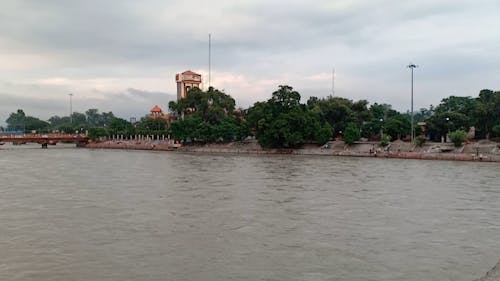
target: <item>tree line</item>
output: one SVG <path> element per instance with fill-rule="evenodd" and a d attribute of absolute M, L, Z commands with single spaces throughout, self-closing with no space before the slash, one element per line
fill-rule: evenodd
<path fill-rule="evenodd" d="M 146 116 L 134 123 L 117 117 L 111 112 L 100 112 L 96 109 L 90 109 L 83 113 L 76 112 L 69 116 L 54 116 L 45 121 L 25 114 L 22 110 L 12 113 L 6 121 L 8 130 L 49 132 L 56 130 L 64 132 L 88 131 L 92 138 L 115 135 L 167 135 L 176 140 L 187 143 L 192 142 L 204 143 L 237 141 L 253 135 L 263 147 L 276 148 L 296 148 L 308 143 L 324 144 L 331 139 L 339 137 L 349 144 L 364 138 L 386 142 L 399 139 L 407 140 L 411 129 L 411 117 L 409 112 L 402 113 L 395 110 L 388 104 L 370 103 L 365 100 L 354 101 L 346 98 L 329 96 L 324 98 L 310 97 L 305 103 L 301 103 L 301 95 L 290 86 L 282 85 L 272 93 L 270 99 L 258 102 L 246 109 L 236 109 L 234 99 L 229 95 L 212 87 L 206 91 L 196 88 L 191 89 L 183 100 L 169 102 L 169 111 L 178 118 L 169 125 L 163 119 L 156 119 Z M 415 125 L 419 122 L 426 122 L 426 132 L 420 132 L 420 126 L 415 126 L 415 136 L 425 133 L 425 139 L 437 141 L 453 132 L 467 132 L 471 126 L 476 128 L 476 139 L 500 137 L 500 91 L 481 90 L 477 98 L 451 96 L 443 99 L 438 105 L 420 109 L 414 115 Z"/>
<path fill-rule="evenodd" d="M 81 133 L 88 132 L 91 138 L 105 137 L 109 137 L 113 135 L 132 135 L 136 134 L 145 135 L 151 135 L 164 134 L 167 127 L 164 121 L 150 118 L 146 116 L 133 124 L 127 120 L 117 117 L 111 112 L 101 112 L 97 109 L 89 109 L 84 113 L 74 112 L 69 116 L 52 116 L 46 121 L 40 119 L 26 114 L 21 108 L 10 114 L 6 121 L 7 127 L 2 129 L 2 131 L 28 133 L 34 131 L 38 133 L 50 133 L 54 132 L 65 133 Z"/>

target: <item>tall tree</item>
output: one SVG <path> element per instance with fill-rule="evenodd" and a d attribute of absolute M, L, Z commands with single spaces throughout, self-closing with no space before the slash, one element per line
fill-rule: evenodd
<path fill-rule="evenodd" d="M 282 85 L 273 93 L 271 98 L 266 102 L 256 102 L 253 107 L 248 109 L 248 123 L 255 128 L 258 141 L 263 147 L 282 148 L 292 148 L 299 147 L 307 141 L 315 140 L 323 143 L 327 141 L 331 135 L 331 129 L 329 125 L 322 124 L 318 112 L 314 112 L 304 105 L 300 103 L 300 94 L 291 87 L 286 85 Z"/>
<path fill-rule="evenodd" d="M 217 124 L 228 117 L 232 117 L 235 106 L 235 100 L 230 96 L 212 87 L 211 86 L 207 92 L 195 87 L 190 90 L 185 97 L 177 102 L 171 101 L 169 104 L 170 111 L 186 116 L 198 117 L 211 124 Z"/>
<path fill-rule="evenodd" d="M 22 109 L 18 109 L 17 112 L 11 113 L 7 119 L 6 121 L 7 125 L 7 129 L 12 131 L 13 130 L 23 130 L 23 132 L 26 128 L 26 115 Z"/>
<path fill-rule="evenodd" d="M 489 139 L 491 133 L 493 128 L 496 124 L 500 124 L 500 91 L 494 92 L 490 90 L 481 90 L 478 97 L 476 106 L 475 111 L 475 116 L 477 119 L 477 123 L 480 134 Z"/>

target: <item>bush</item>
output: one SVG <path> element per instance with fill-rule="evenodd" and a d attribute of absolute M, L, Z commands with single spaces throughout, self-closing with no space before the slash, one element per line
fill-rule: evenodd
<path fill-rule="evenodd" d="M 498 125 L 495 125 L 492 129 L 493 132 L 496 137 L 500 137 L 500 124 L 496 124 Z"/>
<path fill-rule="evenodd" d="M 318 144 L 322 145 L 328 142 L 332 136 L 332 130 L 331 126 L 327 123 L 326 124 L 317 130 L 314 134 L 315 140 Z"/>
<path fill-rule="evenodd" d="M 467 134 L 465 131 L 461 130 L 457 130 L 455 131 L 450 133 L 449 136 L 451 140 L 454 144 L 457 147 L 461 146 L 467 139 Z"/>
<path fill-rule="evenodd" d="M 419 137 L 418 135 L 415 139 L 415 143 L 418 147 L 422 147 L 425 142 L 426 142 L 426 137 L 421 135 Z"/>
<path fill-rule="evenodd" d="M 344 136 L 344 140 L 346 144 L 352 144 L 360 139 L 360 133 L 359 129 L 355 124 L 351 123 L 349 124 L 348 124 L 345 130 Z"/>
<path fill-rule="evenodd" d="M 384 135 L 381 140 L 380 145 L 384 147 L 386 147 L 389 143 L 391 139 L 392 138 L 388 135 Z"/>

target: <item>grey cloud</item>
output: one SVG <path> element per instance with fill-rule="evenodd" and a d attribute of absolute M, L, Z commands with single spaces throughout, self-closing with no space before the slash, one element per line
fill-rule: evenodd
<path fill-rule="evenodd" d="M 228 0 L 183 2 L 154 0 L 146 1 L 61 1 L 21 1 L 7 0 L 0 3 L 0 53 L 34 53 L 55 60 L 47 65 L 32 67 L 17 73 L 0 70 L 0 77 L 11 77 L 6 80 L 42 79 L 50 77 L 89 78 L 109 77 L 119 79 L 154 76 L 190 69 L 207 69 L 207 33 L 213 32 L 212 57 L 213 68 L 221 72 L 229 72 L 251 77 L 251 81 L 261 79 L 280 79 L 298 88 L 328 94 L 328 81 L 322 81 L 326 86 L 292 78 L 330 71 L 332 67 L 338 68 L 340 86 L 343 76 L 354 77 L 353 81 L 369 81 L 369 88 L 354 84 L 344 84 L 346 95 L 351 98 L 388 99 L 399 109 L 407 109 L 405 101 L 398 97 L 408 88 L 408 71 L 403 67 L 411 61 L 421 65 L 418 72 L 420 90 L 426 97 L 419 106 L 427 106 L 427 100 L 443 98 L 450 87 L 457 95 L 467 95 L 484 87 L 500 88 L 495 76 L 500 70 L 500 58 L 497 54 L 500 40 L 493 32 L 500 27 L 496 13 L 499 7 L 498 1 L 492 0 L 469 1 L 463 0 L 425 0 L 414 2 L 391 0 L 364 1 L 358 0 L 340 1 L 232 1 Z M 123 102 L 142 97 L 130 91 L 123 91 Z M 133 110 L 131 106 L 110 104 L 124 111 Z M 150 92 L 165 92 L 164 88 L 149 88 Z M 52 90 L 44 88 L 40 93 L 48 95 Z M 104 98 L 118 93 L 102 93 Z M 247 97 L 244 104 L 253 98 Z M 132 86 L 124 84 L 124 89 Z"/>
<path fill-rule="evenodd" d="M 96 108 L 103 112 L 111 111 L 116 115 L 122 118 L 139 117 L 145 116 L 154 105 L 159 105 L 164 111 L 168 111 L 168 101 L 175 100 L 175 96 L 167 93 L 146 91 L 130 88 L 118 93 L 108 92 L 100 92 L 99 95 L 103 98 L 95 98 L 91 97 L 83 98 L 75 95 L 73 99 L 73 110 L 76 112 L 84 112 L 90 108 Z M 69 115 L 69 99 L 67 95 L 61 95 L 60 98 L 49 98 L 41 96 L 35 97 L 21 96 L 23 95 L 0 92 L 0 124 L 4 124 L 9 114 L 19 109 L 23 109 L 28 115 L 35 116 L 45 120 L 54 115 L 65 116 Z M 44 86 L 40 86 L 38 90 L 43 91 Z"/>

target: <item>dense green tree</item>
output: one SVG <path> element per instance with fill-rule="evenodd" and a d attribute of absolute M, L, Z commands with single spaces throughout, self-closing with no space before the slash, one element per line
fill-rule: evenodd
<path fill-rule="evenodd" d="M 399 114 L 396 110 L 392 109 L 392 106 L 388 104 L 381 104 L 375 103 L 369 107 L 371 108 L 369 109 L 372 114 L 373 118 L 377 120 L 381 119 L 385 120 L 391 117 L 395 116 Z"/>
<path fill-rule="evenodd" d="M 22 109 L 18 109 L 17 112 L 13 113 L 10 114 L 6 121 L 7 125 L 7 130 L 13 131 L 14 130 L 20 130 L 24 131 L 25 130 L 26 120 L 26 115 Z"/>
<path fill-rule="evenodd" d="M 426 120 L 431 117 L 434 113 L 434 109 L 433 105 L 430 105 L 429 109 L 424 108 L 420 108 L 414 115 L 414 121 L 417 122 L 422 122 Z"/>
<path fill-rule="evenodd" d="M 177 102 L 169 102 L 169 110 L 176 113 L 182 117 L 172 123 L 170 129 L 171 135 L 176 139 L 185 141 L 189 140 L 197 142 L 230 141 L 244 139 L 249 132 L 247 123 L 242 120 L 244 112 L 240 110 L 235 111 L 235 100 L 230 96 L 212 87 L 207 91 L 203 91 L 198 88 L 193 88 L 187 93 L 186 98 L 182 99 Z"/>
<path fill-rule="evenodd" d="M 195 131 L 199 128 L 199 124 L 203 122 L 200 117 L 185 117 L 187 118 L 177 120 L 170 125 L 169 131 L 173 139 L 185 141 L 189 140 L 193 141 L 195 136 Z"/>
<path fill-rule="evenodd" d="M 239 127 L 235 120 L 234 119 L 226 118 L 219 124 L 214 127 L 214 137 L 216 137 L 216 139 L 228 142 L 236 140 L 239 138 Z"/>
<path fill-rule="evenodd" d="M 430 135 L 431 139 L 438 141 L 443 137 L 447 136 L 447 133 L 452 131 L 461 130 L 467 131 L 469 127 L 471 118 L 461 113 L 452 111 L 450 112 L 436 113 L 430 117 L 427 121 L 427 125 Z"/>
<path fill-rule="evenodd" d="M 294 91 L 292 87 L 287 85 L 280 85 L 277 91 L 273 92 L 271 99 L 268 102 L 272 104 L 274 110 L 278 112 L 288 112 L 300 108 L 300 101 L 301 95 L 296 91 Z"/>
<path fill-rule="evenodd" d="M 98 113 L 98 109 L 88 109 L 85 113 L 87 122 L 90 126 L 97 127 L 102 126 L 104 125 L 104 121 L 102 115 Z"/>
<path fill-rule="evenodd" d="M 10 114 L 6 121 L 8 130 L 21 131 L 32 131 L 34 130 L 42 132 L 47 131 L 51 125 L 47 122 L 31 116 L 27 116 L 22 109 L 18 109 L 17 112 Z"/>
<path fill-rule="evenodd" d="M 72 120 L 72 123 L 78 125 L 87 125 L 87 119 L 85 114 L 77 112 L 73 112 L 71 116 Z"/>
<path fill-rule="evenodd" d="M 26 123 L 25 130 L 29 131 L 33 131 L 34 130 L 40 132 L 45 132 L 49 130 L 50 124 L 47 122 L 31 116 L 27 116 L 25 120 L 26 120 Z"/>
<path fill-rule="evenodd" d="M 105 128 L 99 127 L 93 127 L 88 130 L 88 136 L 89 138 L 94 140 L 99 138 L 100 137 L 106 137 L 110 135 L 110 134 Z"/>
<path fill-rule="evenodd" d="M 345 129 L 344 136 L 344 140 L 346 144 L 353 144 L 354 142 L 359 140 L 361 135 L 360 134 L 360 130 L 356 124 L 354 123 L 349 123 Z"/>
<path fill-rule="evenodd" d="M 140 120 L 136 125 L 138 130 L 148 130 L 165 131 L 166 129 L 166 125 L 167 125 L 165 120 L 160 118 L 152 118 L 148 116 L 144 116 Z M 111 122 L 116 121 L 117 118 L 113 118 Z M 123 120 L 126 122 L 128 121 Z"/>
<path fill-rule="evenodd" d="M 56 128 L 64 124 L 69 124 L 70 122 L 70 117 L 61 117 L 56 115 L 49 118 L 48 120 L 52 128 Z"/>
<path fill-rule="evenodd" d="M 249 125 L 255 128 L 257 138 L 262 147 L 282 148 L 293 148 L 302 146 L 306 141 L 316 141 L 320 143 L 325 143 L 331 136 L 331 127 L 321 120 L 320 113 L 318 110 L 315 111 L 310 108 L 320 106 L 311 102 L 309 107 L 300 103 L 300 94 L 291 87 L 286 85 L 280 85 L 277 91 L 273 92 L 272 97 L 266 102 L 256 102 L 253 107 L 249 108 L 247 112 L 247 118 Z"/>
<path fill-rule="evenodd" d="M 328 123 L 324 123 L 320 128 L 315 131 L 314 138 L 317 143 L 321 145 L 322 145 L 328 142 L 332 137 L 332 128 Z"/>
<path fill-rule="evenodd" d="M 133 134 L 133 130 L 134 128 L 132 124 L 126 120 L 119 118 L 114 117 L 111 121 L 109 125 L 109 129 L 112 130 L 113 134 Z M 157 128 L 147 128 L 153 130 Z M 163 129 L 165 129 L 165 127 L 163 124 Z"/>
<path fill-rule="evenodd" d="M 170 111 L 175 112 L 182 116 L 187 116 L 198 117 L 211 124 L 216 124 L 228 117 L 232 117 L 235 106 L 235 100 L 230 96 L 219 90 L 210 87 L 207 92 L 195 87 L 190 90 L 185 97 L 177 102 L 173 101 L 169 102 L 169 107 Z"/>
<path fill-rule="evenodd" d="M 387 119 L 384 123 L 384 130 L 386 134 L 390 135 L 392 140 L 395 140 L 400 139 L 404 136 L 409 135 L 411 130 L 411 126 L 410 117 L 407 115 L 399 114 L 398 112 L 398 114 Z"/>
<path fill-rule="evenodd" d="M 500 123 L 496 125 L 492 128 L 492 132 L 494 133 L 495 137 L 500 137 Z"/>
<path fill-rule="evenodd" d="M 477 127 L 480 135 L 488 139 L 489 139 L 491 133 L 494 126 L 500 123 L 500 91 L 494 92 L 490 90 L 481 90 L 478 97 L 475 110 L 475 116 L 477 120 Z"/>
<path fill-rule="evenodd" d="M 476 99 L 469 97 L 465 97 L 452 96 L 442 99 L 441 103 L 434 109 L 436 113 L 454 112 L 463 113 L 461 114 L 472 116 L 474 111 L 476 107 L 476 103 L 477 103 Z"/>

